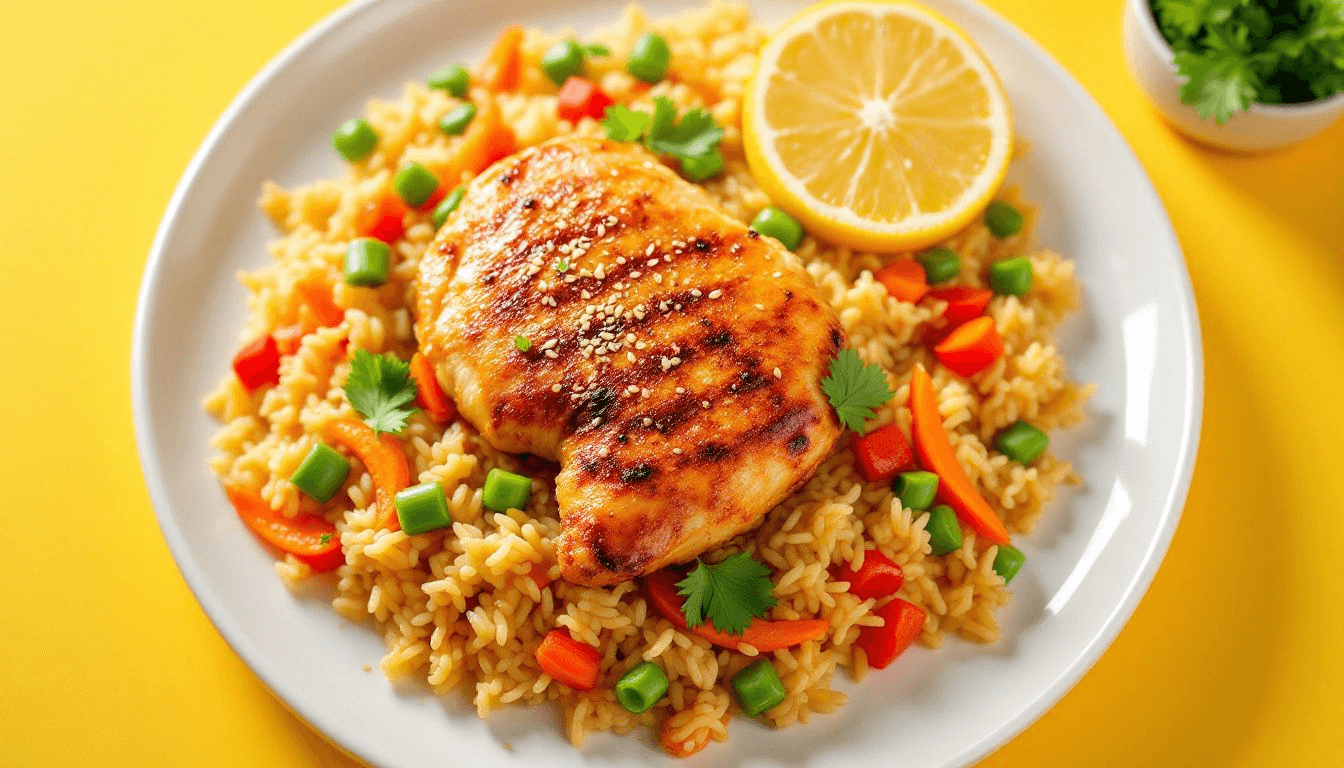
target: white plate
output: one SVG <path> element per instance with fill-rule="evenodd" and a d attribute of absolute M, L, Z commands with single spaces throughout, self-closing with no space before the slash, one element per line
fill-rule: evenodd
<path fill-rule="evenodd" d="M 647 735 L 593 737 L 580 751 L 568 746 L 553 708 L 509 709 L 479 721 L 464 694 L 437 698 L 420 685 L 389 685 L 378 672 L 362 672 L 384 652 L 377 633 L 337 617 L 322 595 L 292 596 L 273 573 L 271 557 L 239 523 L 207 468 L 213 424 L 198 401 L 226 371 L 246 309 L 234 272 L 264 264 L 272 231 L 254 204 L 264 179 L 292 185 L 338 174 L 342 163 L 327 144 L 331 130 L 374 95 L 394 97 L 403 83 L 451 60 L 476 60 L 506 22 L 588 30 L 616 18 L 621 1 L 564 4 L 546 0 L 483 4 L 460 0 L 370 0 L 343 8 L 296 41 L 247 86 L 219 121 L 188 168 L 158 232 L 140 294 L 132 363 L 134 410 L 142 463 L 163 534 L 199 602 L 237 653 L 299 714 L 347 750 L 376 765 L 625 766 L 671 764 Z M 1056 442 L 1087 480 L 1084 489 L 1060 496 L 1039 531 L 1021 542 L 1029 563 L 1014 584 L 1015 598 L 1004 612 L 1004 640 L 988 648 L 952 640 L 941 652 L 916 651 L 858 687 L 842 680 L 851 702 L 838 712 L 776 733 L 741 717 L 731 724 L 731 738 L 691 759 L 693 765 L 851 766 L 875 763 L 927 766 L 964 764 L 984 755 L 1029 725 L 1076 682 L 1113 639 L 1145 591 L 1175 529 L 1193 464 L 1202 402 L 1202 360 L 1193 300 L 1181 254 L 1162 206 L 1134 156 L 1100 109 L 1069 75 L 1011 25 L 966 0 L 929 0 L 976 38 L 1001 73 L 1031 152 L 1014 167 L 1011 179 L 1043 207 L 1041 240 L 1076 260 L 1085 291 L 1085 309 L 1064 328 L 1063 342 L 1075 377 L 1100 384 L 1088 425 Z M 797 2 L 759 3 L 762 19 L 776 24 L 797 10 Z M 675 11 L 675 2 L 648 0 L 651 16 Z"/>

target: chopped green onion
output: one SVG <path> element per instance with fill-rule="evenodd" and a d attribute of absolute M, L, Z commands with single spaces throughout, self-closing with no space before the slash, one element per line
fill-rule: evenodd
<path fill-rule="evenodd" d="M 1025 555 L 1018 549 L 1010 545 L 999 545 L 993 564 L 993 568 L 1004 580 L 1005 584 L 1011 582 L 1020 570 L 1025 560 Z"/>
<path fill-rule="evenodd" d="M 989 268 L 989 281 L 991 289 L 997 294 L 1021 296 L 1026 294 L 1031 288 L 1033 277 L 1033 268 L 1029 259 L 1023 255 L 994 263 Z"/>
<path fill-rule="evenodd" d="M 470 77 L 466 68 L 459 64 L 450 64 L 437 69 L 428 76 L 427 83 L 429 88 L 447 91 L 451 95 L 460 99 L 466 95 L 468 89 Z"/>
<path fill-rule="evenodd" d="M 912 510 L 923 510 L 928 508 L 935 498 L 939 483 L 937 475 L 931 472 L 923 471 L 913 471 L 899 474 L 893 483 L 893 491 L 905 507 Z"/>
<path fill-rule="evenodd" d="M 399 491 L 394 498 L 394 503 L 402 530 L 411 536 L 447 527 L 453 523 L 443 488 L 436 482 L 427 482 Z"/>
<path fill-rule="evenodd" d="M 404 202 L 412 208 L 418 208 L 433 196 L 439 185 L 439 180 L 432 172 L 418 163 L 412 161 L 404 164 L 398 172 L 394 180 L 394 189 Z"/>
<path fill-rule="evenodd" d="M 532 482 L 530 478 L 512 473 L 495 467 L 487 475 L 482 493 L 482 503 L 489 511 L 504 512 L 510 509 L 524 510 L 530 497 Z"/>
<path fill-rule="evenodd" d="M 1011 204 L 1000 201 L 993 201 L 986 209 L 984 219 L 985 223 L 992 234 L 999 238 L 1005 238 L 1016 234 L 1021 231 L 1024 221 L 1022 214 Z"/>
<path fill-rule="evenodd" d="M 606 57 L 610 56 L 610 50 L 606 45 L 599 43 L 592 43 L 582 46 L 586 56 L 597 58 Z"/>
<path fill-rule="evenodd" d="M 724 160 L 720 151 L 716 149 L 711 152 L 701 156 L 681 158 L 680 164 L 683 175 L 691 181 L 700 182 L 720 174 L 724 169 Z"/>
<path fill-rule="evenodd" d="M 662 668 L 653 662 L 645 661 L 631 669 L 616 683 L 615 692 L 619 702 L 628 711 L 635 714 L 643 713 L 656 704 L 667 692 L 669 685 L 668 679 Z"/>
<path fill-rule="evenodd" d="M 574 39 L 567 39 L 556 43 L 545 52 L 541 61 L 542 71 L 557 85 L 562 85 L 569 77 L 583 74 L 584 65 L 584 50 Z"/>
<path fill-rule="evenodd" d="M 439 126 L 442 132 L 450 136 L 461 135 L 477 114 L 477 107 L 473 104 L 467 103 L 450 110 L 441 120 Z"/>
<path fill-rule="evenodd" d="M 522 336 L 515 336 L 514 341 L 515 346 L 518 351 L 525 352 L 529 351 L 532 345 L 529 338 Z"/>
<path fill-rule="evenodd" d="M 296 470 L 291 474 L 290 481 L 295 487 L 320 503 L 326 503 L 335 495 L 348 475 L 350 464 L 345 458 L 324 443 L 318 442 L 313 447 Z"/>
<path fill-rule="evenodd" d="M 659 34 L 649 31 L 637 39 L 626 62 L 626 70 L 636 78 L 648 83 L 656 83 L 665 77 L 670 61 L 671 53 L 667 41 Z"/>
<path fill-rule="evenodd" d="M 768 659 L 760 659 L 742 670 L 732 677 L 731 682 L 743 711 L 750 716 L 756 716 L 776 706 L 786 698 L 787 692 L 774 667 Z"/>
<path fill-rule="evenodd" d="M 361 118 L 355 118 L 347 121 L 338 127 L 331 140 L 332 145 L 347 161 L 354 162 L 364 159 L 376 148 L 379 138 L 376 132 L 368 122 Z"/>
<path fill-rule="evenodd" d="M 932 554 L 939 556 L 945 555 L 958 549 L 962 546 L 962 534 L 956 513 L 951 507 L 944 505 L 937 505 L 931 509 L 925 529 L 928 533 Z"/>
<path fill-rule="evenodd" d="M 924 268 L 927 282 L 933 284 L 953 279 L 959 274 L 961 265 L 957 253 L 950 248 L 938 247 L 922 253 L 918 258 Z"/>
<path fill-rule="evenodd" d="M 431 216 L 431 220 L 436 229 L 443 226 L 447 218 L 458 206 L 461 202 L 465 193 L 465 189 L 459 186 L 447 194 L 444 198 L 435 208 Z"/>
<path fill-rule="evenodd" d="M 995 444 L 999 451 L 1020 464 L 1029 465 L 1038 459 L 1048 447 L 1049 439 L 1045 432 L 1027 422 L 1019 420 L 999 433 L 995 440 Z"/>
<path fill-rule="evenodd" d="M 779 241 L 789 250 L 794 250 L 801 244 L 804 234 L 801 224 L 794 218 L 775 206 L 767 206 L 752 220 L 751 227 L 760 234 L 772 237 Z"/>
<path fill-rule="evenodd" d="M 356 286 L 375 287 L 385 284 L 390 274 L 391 254 L 387 244 L 374 238 L 359 238 L 349 243 L 344 262 L 344 279 L 347 284 Z"/>
<path fill-rule="evenodd" d="M 567 260 L 562 258 L 556 261 L 555 268 L 558 272 L 563 273 L 567 271 L 569 267 Z"/>

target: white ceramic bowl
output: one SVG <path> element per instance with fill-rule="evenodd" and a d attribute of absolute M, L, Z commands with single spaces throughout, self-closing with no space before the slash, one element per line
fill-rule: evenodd
<path fill-rule="evenodd" d="M 1229 151 L 1250 153 L 1274 150 L 1299 142 L 1320 133 L 1344 115 L 1344 92 L 1325 99 L 1301 104 L 1283 105 L 1253 104 L 1248 111 L 1236 113 L 1224 124 L 1200 117 L 1194 108 L 1180 101 L 1179 90 L 1182 80 L 1177 74 L 1172 50 L 1159 30 L 1147 0 L 1126 0 L 1123 26 L 1124 50 L 1130 70 L 1142 89 L 1165 119 L 1181 132 L 1201 143 Z"/>

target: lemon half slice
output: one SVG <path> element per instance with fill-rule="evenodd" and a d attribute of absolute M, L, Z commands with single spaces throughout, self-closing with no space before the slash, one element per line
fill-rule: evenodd
<path fill-rule="evenodd" d="M 743 100 L 744 143 L 749 164 L 759 184 L 774 200 L 818 235 L 850 247 L 882 251 L 910 250 L 936 243 L 967 224 L 988 202 L 1003 180 L 1012 154 L 1013 136 L 1010 106 L 995 72 L 974 43 L 953 23 L 933 11 L 909 2 L 847 2 L 815 5 L 788 22 L 762 49 L 756 72 Z"/>

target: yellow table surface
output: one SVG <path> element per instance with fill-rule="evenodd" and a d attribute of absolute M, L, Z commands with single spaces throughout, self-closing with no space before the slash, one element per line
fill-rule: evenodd
<path fill-rule="evenodd" d="M 336 6 L 336 0 L 121 0 L 117 2 L 0 0 L 0 328 L 0 469 L 17 491 L 8 500 L 0 568 L 0 766 L 256 766 L 353 765 L 280 705 L 217 634 L 179 576 L 155 523 L 135 453 L 129 387 L 129 351 L 135 296 L 156 225 L 190 156 L 230 99 L 285 44 Z M 1096 97 L 1138 153 L 1175 222 L 1193 279 L 1204 336 L 1207 380 L 1203 439 L 1185 517 L 1152 588 L 1109 652 L 1055 708 L 985 762 L 995 765 L 1339 765 L 1344 744 L 1344 578 L 1338 554 L 1344 535 L 1339 436 L 1344 427 L 1344 123 L 1293 149 L 1254 159 L 1217 154 L 1184 141 L 1161 124 L 1125 71 L 1120 46 L 1121 0 L 992 0 L 992 4 L 1048 49 Z"/>

